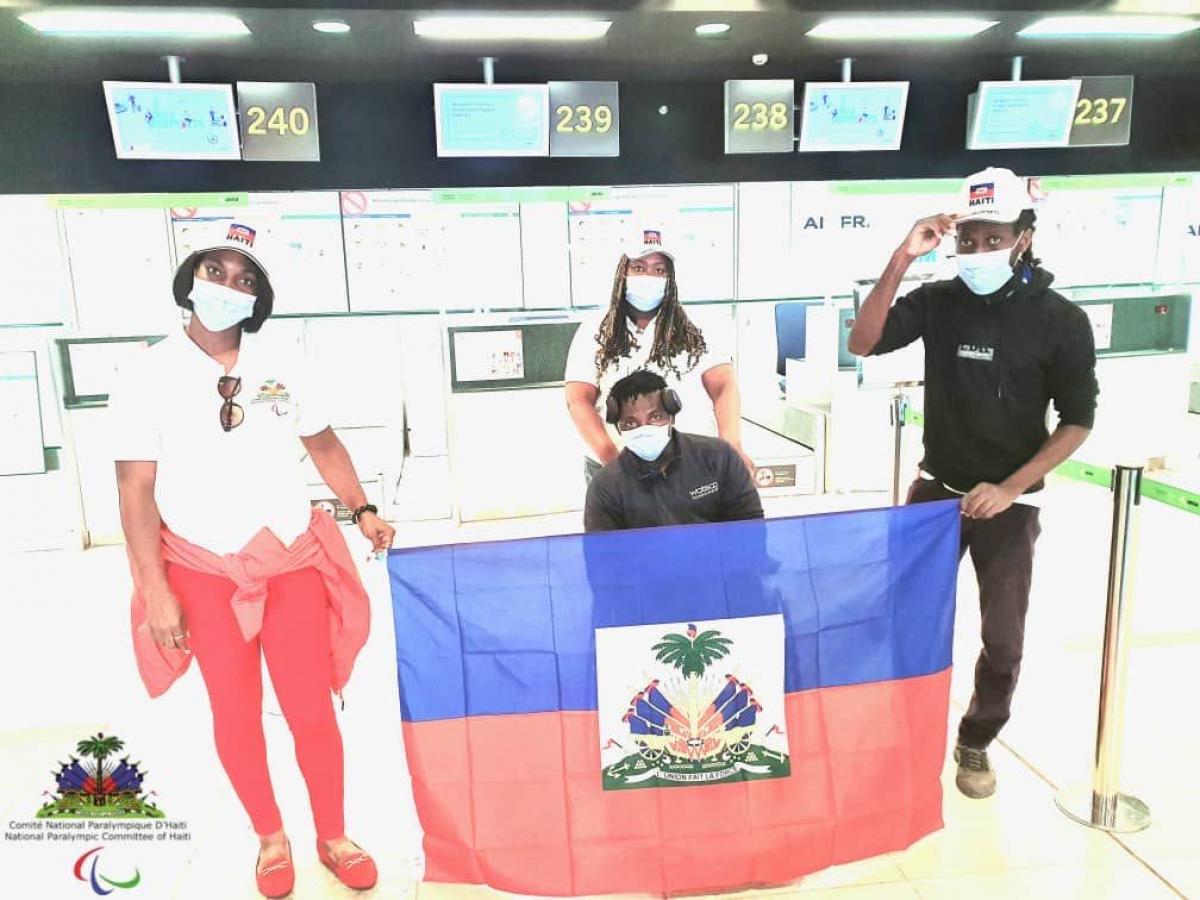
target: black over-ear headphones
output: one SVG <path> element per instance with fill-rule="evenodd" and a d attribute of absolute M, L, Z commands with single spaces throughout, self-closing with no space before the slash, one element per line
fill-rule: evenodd
<path fill-rule="evenodd" d="M 662 404 L 665 412 L 673 417 L 678 415 L 682 408 L 681 400 L 675 390 L 668 388 L 661 390 Z M 619 404 L 610 394 L 606 401 L 606 421 L 611 425 L 616 426 L 619 421 L 620 413 Z"/>

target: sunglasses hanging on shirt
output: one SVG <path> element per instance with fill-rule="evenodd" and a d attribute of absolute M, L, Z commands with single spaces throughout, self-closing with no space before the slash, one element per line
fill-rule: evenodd
<path fill-rule="evenodd" d="M 244 409 L 232 399 L 241 391 L 241 377 L 221 376 L 218 380 L 217 390 L 220 396 L 224 402 L 220 409 L 220 423 L 223 430 L 228 433 L 244 422 Z"/>

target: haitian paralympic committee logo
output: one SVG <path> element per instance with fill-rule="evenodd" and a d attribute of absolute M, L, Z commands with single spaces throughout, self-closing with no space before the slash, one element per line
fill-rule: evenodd
<path fill-rule="evenodd" d="M 256 395 L 251 402 L 256 403 L 266 403 L 285 402 L 290 400 L 290 395 L 286 388 L 285 384 L 275 379 L 266 379 L 260 386 Z"/>
<path fill-rule="evenodd" d="M 96 847 L 82 854 L 76 861 L 73 868 L 74 876 L 77 880 L 89 882 L 94 892 L 101 896 L 113 893 L 114 889 L 131 889 L 137 886 L 141 880 L 141 875 L 139 870 L 135 867 L 133 877 L 124 881 L 117 881 L 97 872 L 99 855 L 103 847 Z M 84 878 L 83 871 L 84 865 L 90 856 L 91 864 L 88 877 Z M 110 887 L 104 888 L 99 882 L 103 882 Z"/>
<path fill-rule="evenodd" d="M 596 629 L 596 641 L 602 772 L 604 790 L 716 784 L 790 776 L 783 693 L 784 679 L 784 631 L 782 615 L 768 615 L 687 624 L 685 633 L 665 632 L 660 624 Z"/>
<path fill-rule="evenodd" d="M 30 819 L 7 819 L 2 836 L 5 844 L 22 845 L 65 843 L 93 847 L 75 859 L 75 878 L 89 883 L 95 893 L 102 895 L 134 888 L 143 880 L 139 869 L 127 863 L 122 843 L 175 845 L 193 840 L 187 820 L 170 820 L 151 798 L 156 792 L 144 790 L 145 770 L 127 755 L 119 756 L 125 745 L 119 737 L 101 732 L 78 741 L 67 762 L 60 762 L 53 773 L 57 790 L 41 792 L 48 798 Z M 98 861 L 101 849 L 111 849 L 117 860 L 107 859 L 104 868 L 111 873 L 115 868 L 121 879 L 100 873 Z M 89 873 L 83 875 L 90 859 Z M 125 877 L 130 868 L 134 876 Z"/>
<path fill-rule="evenodd" d="M 124 742 L 119 737 L 98 733 L 78 742 L 75 751 L 80 756 L 70 755 L 67 763 L 59 762 L 59 770 L 53 773 L 57 788 L 56 793 L 42 792 L 51 797 L 36 813 L 36 818 L 164 818 L 164 814 L 150 798 L 156 792 L 142 793 L 142 786 L 146 773 L 142 771 L 140 762 L 131 762 L 126 754 L 115 765 L 105 763 L 124 748 Z"/>

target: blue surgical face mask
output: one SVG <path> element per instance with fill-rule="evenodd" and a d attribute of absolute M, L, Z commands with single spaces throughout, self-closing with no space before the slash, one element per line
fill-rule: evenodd
<path fill-rule="evenodd" d="M 652 275 L 626 275 L 625 299 L 633 308 L 641 312 L 651 312 L 657 309 L 661 304 L 665 296 L 666 278 Z"/>
<path fill-rule="evenodd" d="M 195 277 L 189 297 L 193 304 L 193 311 L 207 331 L 216 332 L 224 331 L 238 324 L 252 315 L 257 297 L 236 290 L 227 286 Z"/>
<path fill-rule="evenodd" d="M 976 295 L 985 296 L 996 292 L 1006 285 L 1014 274 L 1013 247 L 998 250 L 956 255 L 956 260 L 959 276 L 966 286 Z M 1023 232 L 1017 239 L 1018 244 L 1024 232 Z"/>
<path fill-rule="evenodd" d="M 667 425 L 645 425 L 623 433 L 622 437 L 626 448 L 646 462 L 652 462 L 660 457 L 670 440 L 671 427 Z"/>

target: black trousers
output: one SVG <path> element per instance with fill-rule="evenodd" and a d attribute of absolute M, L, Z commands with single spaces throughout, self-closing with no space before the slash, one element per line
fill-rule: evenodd
<path fill-rule="evenodd" d="M 977 575 L 981 613 L 982 650 L 976 664 L 974 694 L 959 727 L 959 742 L 970 747 L 985 748 L 997 735 L 1008 719 L 1022 659 L 1025 621 L 1029 600 L 1035 544 L 1040 533 L 1039 510 L 1033 507 L 1015 504 L 1001 514 L 987 521 L 963 518 L 959 559 L 969 550 Z M 919 478 L 910 486 L 907 502 L 914 503 L 951 499 L 960 497 L 939 482 Z"/>

